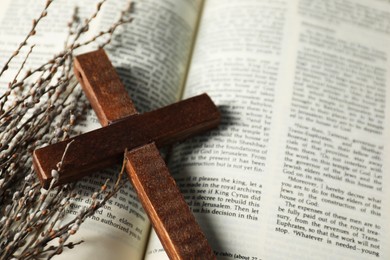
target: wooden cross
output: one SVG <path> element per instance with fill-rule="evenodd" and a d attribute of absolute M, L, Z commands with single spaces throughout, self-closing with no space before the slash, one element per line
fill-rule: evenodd
<path fill-rule="evenodd" d="M 127 160 L 126 167 L 127 173 L 152 224 L 164 248 L 171 259 L 215 259 L 213 252 L 178 188 L 158 150 L 159 147 L 179 141 L 217 126 L 220 120 L 220 113 L 209 97 L 205 94 L 179 102 L 174 104 L 148 113 L 138 114 L 132 102 L 107 56 L 102 49 L 76 57 L 74 64 L 75 73 L 100 121 L 104 127 L 46 147 L 35 150 L 33 154 L 34 165 L 43 186 L 48 186 L 52 178 L 51 172 L 62 159 L 62 163 L 58 184 L 78 180 L 90 172 L 120 161 L 124 151 L 129 150 L 125 155 Z M 63 158 L 64 150 L 70 142 L 67 152 Z"/>

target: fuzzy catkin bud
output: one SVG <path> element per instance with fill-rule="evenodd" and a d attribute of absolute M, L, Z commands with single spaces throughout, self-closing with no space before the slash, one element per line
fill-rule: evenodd
<path fill-rule="evenodd" d="M 33 179 L 33 178 L 32 174 L 28 174 L 24 179 L 27 183 L 28 182 Z"/>
<path fill-rule="evenodd" d="M 28 194 L 30 192 L 31 188 L 31 186 L 26 186 L 24 190 L 24 194 Z"/>
<path fill-rule="evenodd" d="M 92 196 L 92 199 L 96 199 L 98 196 L 98 192 L 94 192 Z"/>
<path fill-rule="evenodd" d="M 69 233 L 73 235 L 74 234 L 76 233 L 79 228 L 79 225 L 75 224 L 74 223 L 69 231 Z"/>
<path fill-rule="evenodd" d="M 54 180 L 57 181 L 59 178 L 59 172 L 57 170 L 53 169 L 51 172 L 51 174 Z"/>
<path fill-rule="evenodd" d="M 13 200 L 15 201 L 19 199 L 20 197 L 20 193 L 21 192 L 17 191 L 13 194 Z"/>
<path fill-rule="evenodd" d="M 35 103 L 32 101 L 24 101 L 24 103 L 23 103 L 25 107 L 30 108 L 32 108 L 33 107 Z"/>
<path fill-rule="evenodd" d="M 13 170 L 17 169 L 16 168 L 16 163 L 12 162 L 10 165 L 10 169 Z"/>
<path fill-rule="evenodd" d="M 38 107 L 34 110 L 33 115 L 34 116 L 36 116 L 40 114 L 40 112 L 41 114 L 43 110 L 41 109 L 43 108 Z"/>
<path fill-rule="evenodd" d="M 47 203 L 49 202 L 44 201 L 46 202 L 43 202 L 40 208 L 41 212 L 42 211 L 46 210 L 49 204 Z"/>
<path fill-rule="evenodd" d="M 12 208 L 12 205 L 8 204 L 5 209 L 5 215 L 8 215 Z"/>
<path fill-rule="evenodd" d="M 20 237 L 21 233 L 22 232 L 17 232 L 14 236 L 13 241 L 18 241 L 16 240 Z"/>
<path fill-rule="evenodd" d="M 28 217 L 28 220 L 29 218 L 31 222 L 35 217 L 35 213 L 30 213 Z"/>
<path fill-rule="evenodd" d="M 51 4 L 52 0 L 47 0 L 46 3 L 46 7 L 44 8 L 49 8 L 47 7 Z"/>
<path fill-rule="evenodd" d="M 63 130 L 60 128 L 56 128 L 55 131 L 55 136 L 57 137 L 61 137 L 63 134 Z"/>
<path fill-rule="evenodd" d="M 45 196 L 46 195 L 48 194 L 48 190 L 47 190 L 43 188 L 41 188 L 40 191 L 41 194 Z"/>
<path fill-rule="evenodd" d="M 61 207 L 62 206 L 66 204 L 68 200 L 65 198 L 63 198 L 60 203 Z"/>
<path fill-rule="evenodd" d="M 3 216 L 0 220 L 0 226 L 3 226 L 7 219 L 7 217 Z"/>
<path fill-rule="evenodd" d="M 15 218 L 16 221 L 19 221 L 21 219 L 22 213 L 18 213 Z"/>
<path fill-rule="evenodd" d="M 71 114 L 70 117 L 70 121 L 69 119 L 70 125 L 72 125 L 73 126 L 75 122 L 76 118 L 74 114 Z"/>

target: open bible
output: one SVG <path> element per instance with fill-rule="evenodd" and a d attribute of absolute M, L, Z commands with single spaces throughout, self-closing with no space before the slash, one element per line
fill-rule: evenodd
<path fill-rule="evenodd" d="M 385 173 L 389 171 L 390 127 L 388 107 L 390 103 L 389 81 L 390 75 L 390 2 L 383 0 L 273 0 L 245 0 L 239 1 L 217 0 L 194 1 L 186 0 L 145 0 L 136 2 L 133 24 L 123 27 L 106 50 L 140 112 L 145 112 L 206 91 L 217 104 L 223 116 L 219 129 L 176 145 L 169 153 L 168 166 L 185 198 L 219 259 L 388 259 L 390 255 L 389 222 L 389 178 Z M 166 256 L 134 192 L 129 184 L 84 224 L 73 239 L 86 241 L 74 249 L 65 251 L 55 259 L 161 259 Z M 35 8 L 35 1 L 2 1 L 0 13 L 0 48 L 11 51 L 26 26 L 24 19 L 14 19 Z M 55 16 L 50 17 L 46 35 L 36 37 L 44 43 L 43 57 L 59 47 L 67 32 L 63 27 L 70 15 L 74 1 L 58 1 L 53 6 Z M 107 169 L 77 183 L 80 197 L 67 212 L 74 215 L 80 206 L 88 202 L 91 193 L 117 170 Z M 109 24 L 122 6 L 114 1 L 107 1 L 94 31 Z M 92 111 L 82 131 L 100 127 Z M 93 7 L 93 1 L 77 2 L 82 13 Z"/>

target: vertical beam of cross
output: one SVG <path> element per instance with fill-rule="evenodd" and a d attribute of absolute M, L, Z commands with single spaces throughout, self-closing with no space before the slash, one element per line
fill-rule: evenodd
<path fill-rule="evenodd" d="M 171 259 L 188 259 L 192 258 L 207 259 L 214 259 L 215 257 L 209 245 L 205 236 L 201 230 L 178 188 L 158 150 L 153 142 L 127 152 L 126 157 L 127 161 L 126 168 L 130 179 L 144 208 L 148 215 L 155 230 L 159 237 L 164 248 Z M 100 121 L 103 126 L 107 125 L 120 119 L 138 113 L 103 49 L 94 52 L 75 57 L 75 73 Z"/>

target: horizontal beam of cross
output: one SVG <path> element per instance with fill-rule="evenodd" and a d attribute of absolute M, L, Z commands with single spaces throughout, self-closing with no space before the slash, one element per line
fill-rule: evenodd
<path fill-rule="evenodd" d="M 34 165 L 43 186 L 47 187 L 52 179 L 51 172 L 53 169 L 57 169 L 57 165 L 61 160 L 66 147 L 68 143 L 72 142 L 68 148 L 67 152 L 62 162 L 60 175 L 57 185 L 66 183 L 77 180 L 88 173 L 108 166 L 114 163 L 120 162 L 123 157 L 123 153 L 126 149 L 130 150 L 145 144 L 154 142 L 159 147 L 173 143 L 213 128 L 218 124 L 220 119 L 219 112 L 217 108 L 208 95 L 204 94 L 149 112 L 133 115 L 107 126 L 55 144 L 35 150 L 33 154 L 33 159 Z"/>

